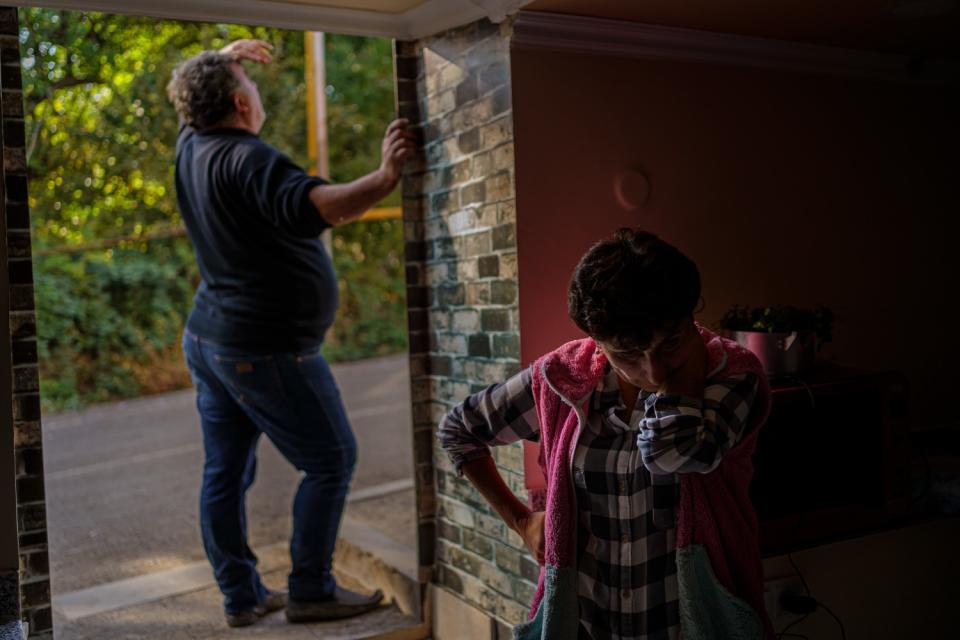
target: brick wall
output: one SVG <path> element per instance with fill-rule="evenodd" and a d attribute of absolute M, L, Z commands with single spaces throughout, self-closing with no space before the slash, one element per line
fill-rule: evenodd
<path fill-rule="evenodd" d="M 0 7 L 0 84 L 3 90 L 0 106 L 3 134 L 3 166 L 4 184 L 3 213 L 6 222 L 8 263 L 5 275 L 9 280 L 9 310 L 13 372 L 13 408 L 20 559 L 21 613 L 30 624 L 31 638 L 52 637 L 40 417 L 39 387 L 29 213 L 27 202 L 27 183 L 17 10 L 13 7 Z"/>
<path fill-rule="evenodd" d="M 409 118 L 422 138 L 422 154 L 408 164 L 403 181 L 412 389 L 418 494 L 421 575 L 492 616 L 491 633 L 494 637 L 525 617 L 539 568 L 524 550 L 521 539 L 506 527 L 465 479 L 457 477 L 435 438 L 436 425 L 453 404 L 486 385 L 503 380 L 519 370 L 519 340 L 513 131 L 509 63 L 510 22 L 496 25 L 484 20 L 418 41 L 398 43 L 396 61 L 400 116 Z M 523 498 L 522 449 L 519 444 L 494 450 L 497 465 L 511 488 Z"/>
<path fill-rule="evenodd" d="M 13 390 L 10 345 L 10 314 L 6 312 L 0 314 L 0 334 L 5 342 L 0 349 L 0 636 L 12 622 L 18 622 L 20 618 L 20 605 L 19 550 L 17 518 L 18 510 L 15 477 L 15 463 L 13 425 Z M 9 309 L 9 282 L 5 275 L 0 278 L 0 309 Z M 0 246 L 0 265 L 6 267 L 8 260 L 7 246 L 4 241 Z M 0 207 L 4 200 L 3 165 L 0 165 Z M 0 214 L 0 238 L 6 238 L 6 217 Z M 3 149 L 3 129 L 0 125 L 0 149 Z M 0 64 L 0 82 L 1 86 L 3 69 Z"/>

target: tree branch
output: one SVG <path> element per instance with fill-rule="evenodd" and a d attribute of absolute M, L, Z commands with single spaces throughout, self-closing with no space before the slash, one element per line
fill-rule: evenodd
<path fill-rule="evenodd" d="M 31 94 L 27 100 L 28 110 L 31 111 L 40 103 L 53 97 L 54 93 L 58 90 L 86 84 L 98 82 L 97 78 L 89 77 L 79 77 L 69 74 L 58 80 L 49 84 L 47 89 L 43 94 L 37 93 Z"/>
<path fill-rule="evenodd" d="M 172 238 L 187 237 L 186 227 L 176 226 L 140 234 L 109 238 L 105 238 L 78 245 L 62 245 L 36 250 L 33 254 L 38 257 L 59 254 L 69 254 L 108 249 L 130 242 L 147 242 Z"/>
<path fill-rule="evenodd" d="M 41 124 L 40 122 L 35 119 L 32 122 L 32 129 L 30 142 L 26 150 L 26 160 L 28 167 L 33 153 L 36 147 L 38 140 Z"/>
<path fill-rule="evenodd" d="M 68 74 L 50 85 L 50 95 L 57 90 L 74 86 L 86 84 L 94 81 L 94 78 L 78 77 Z"/>

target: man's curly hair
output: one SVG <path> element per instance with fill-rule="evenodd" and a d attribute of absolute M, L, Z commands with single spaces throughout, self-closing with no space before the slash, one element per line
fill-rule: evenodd
<path fill-rule="evenodd" d="M 234 59 L 215 51 L 204 51 L 177 66 L 167 87 L 168 96 L 182 121 L 198 130 L 203 130 L 223 122 L 234 110 L 233 96 L 242 86 L 230 66 Z"/>
<path fill-rule="evenodd" d="M 644 348 L 649 344 L 655 331 L 670 329 L 682 320 L 691 317 L 700 300 L 701 284 L 699 272 L 695 264 L 679 250 L 653 234 L 638 229 L 620 228 L 613 236 L 594 245 L 581 259 L 571 279 L 568 295 L 568 314 L 577 326 L 594 339 L 613 344 L 619 349 L 630 350 Z"/>

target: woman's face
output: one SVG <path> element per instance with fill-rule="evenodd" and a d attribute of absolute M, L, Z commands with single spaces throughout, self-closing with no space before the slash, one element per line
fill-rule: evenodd
<path fill-rule="evenodd" d="M 655 331 L 649 344 L 629 349 L 618 348 L 613 342 L 598 342 L 612 367 L 621 378 L 634 386 L 650 391 L 657 391 L 671 375 L 684 366 L 691 355 L 694 341 L 701 339 L 692 319 L 685 319 L 672 327 Z"/>

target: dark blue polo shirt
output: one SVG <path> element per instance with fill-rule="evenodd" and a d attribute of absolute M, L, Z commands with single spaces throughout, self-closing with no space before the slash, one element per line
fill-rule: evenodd
<path fill-rule="evenodd" d="M 332 263 L 318 236 L 329 224 L 323 220 L 309 200 L 309 190 L 325 181 L 307 174 L 282 154 L 250 132 L 236 129 L 218 129 L 199 132 L 184 126 L 177 141 L 175 180 L 178 204 L 195 252 L 202 280 L 194 299 L 194 305 L 187 322 L 187 329 L 199 337 L 231 345 L 267 350 L 299 350 L 319 345 L 333 320 L 338 302 L 337 282 Z"/>

